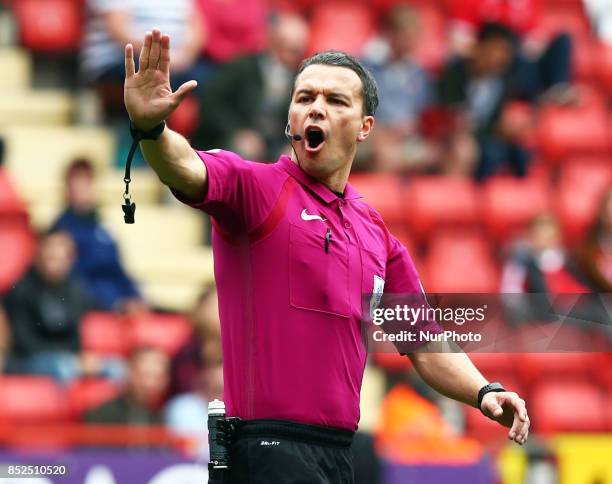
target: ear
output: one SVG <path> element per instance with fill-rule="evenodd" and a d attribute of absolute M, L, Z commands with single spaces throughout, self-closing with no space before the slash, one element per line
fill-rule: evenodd
<path fill-rule="evenodd" d="M 362 121 L 362 125 L 357 137 L 357 142 L 361 142 L 365 141 L 371 132 L 374 126 L 375 122 L 375 118 L 372 116 L 365 116 Z"/>

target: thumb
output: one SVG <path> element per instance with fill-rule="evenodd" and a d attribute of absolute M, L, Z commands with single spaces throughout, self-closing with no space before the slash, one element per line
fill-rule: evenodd
<path fill-rule="evenodd" d="M 189 80 L 191 81 L 186 82 L 179 87 L 172 95 L 175 99 L 175 102 L 178 104 L 183 101 L 186 96 L 197 87 L 197 81 L 193 80 Z"/>
<path fill-rule="evenodd" d="M 499 404 L 497 401 L 493 400 L 494 401 L 489 401 L 484 405 L 486 409 L 487 410 L 488 410 L 493 417 L 500 417 L 503 413 L 503 409 Z"/>

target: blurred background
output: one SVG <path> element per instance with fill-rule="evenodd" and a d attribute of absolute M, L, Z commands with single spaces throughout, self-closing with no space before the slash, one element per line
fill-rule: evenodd
<path fill-rule="evenodd" d="M 131 143 L 123 100 L 123 46 L 130 41 L 139 50 L 145 32 L 156 26 L 172 36 L 172 86 L 196 78 L 200 85 L 167 121 L 200 149 L 227 148 L 265 164 L 290 151 L 284 135 L 291 86 L 299 60 L 317 51 L 337 48 L 357 56 L 372 70 L 379 84 L 381 101 L 374 135 L 361 146 L 350 181 L 380 212 L 392 232 L 408 247 L 429 293 L 538 293 L 552 300 L 562 295 L 592 295 L 589 317 L 574 318 L 570 333 L 582 352 L 532 352 L 518 344 L 535 331 L 547 331 L 546 321 L 523 308 L 505 326 L 517 339 L 516 353 L 472 353 L 473 360 L 489 380 L 499 380 L 525 398 L 533 422 L 530 440 L 524 448 L 508 443 L 505 432 L 472 409 L 437 395 L 420 381 L 406 358 L 380 352 L 369 357 L 362 393 L 362 419 L 355 443 L 358 484 L 418 482 L 612 484 L 612 365 L 610 319 L 605 296 L 612 292 L 612 132 L 610 127 L 612 76 L 612 2 L 607 0 L 375 0 L 369 1 L 194 0 L 0 0 L 0 463 L 69 463 L 72 482 L 92 484 L 206 482 L 206 402 L 223 395 L 218 309 L 213 278 L 209 220 L 175 201 L 140 157 L 136 159 L 130 189 L 137 206 L 135 225 L 125 225 L 122 218 L 123 164 Z"/>

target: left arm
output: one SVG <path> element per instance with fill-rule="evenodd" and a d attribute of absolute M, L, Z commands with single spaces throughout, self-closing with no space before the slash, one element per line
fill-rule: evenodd
<path fill-rule="evenodd" d="M 426 383 L 440 393 L 448 397 L 476 407 L 479 390 L 489 383 L 482 375 L 463 351 L 458 352 L 446 342 L 433 342 L 408 355 L 416 370 Z M 489 392 L 483 398 L 480 410 L 488 417 L 509 428 L 509 438 L 522 445 L 527 439 L 529 431 L 530 421 L 526 411 L 525 402 L 515 392 Z"/>

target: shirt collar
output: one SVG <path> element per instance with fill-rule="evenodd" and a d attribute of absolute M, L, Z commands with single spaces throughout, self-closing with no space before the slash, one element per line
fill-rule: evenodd
<path fill-rule="evenodd" d="M 324 201 L 326 205 L 339 198 L 334 192 L 314 178 L 306 173 L 287 155 L 282 155 L 279 160 L 280 165 L 294 178 Z M 349 183 L 347 183 L 344 192 L 344 200 L 352 200 L 362 198 L 362 197 L 354 187 Z"/>

